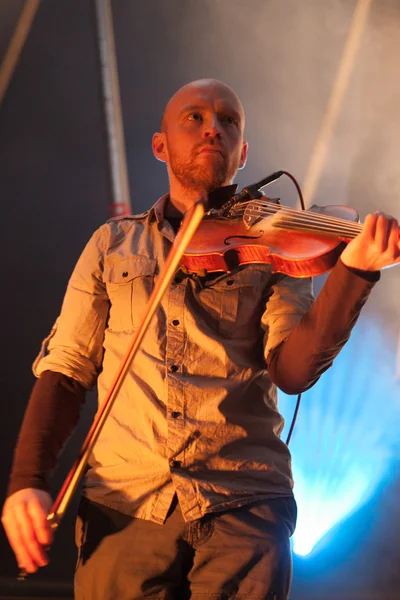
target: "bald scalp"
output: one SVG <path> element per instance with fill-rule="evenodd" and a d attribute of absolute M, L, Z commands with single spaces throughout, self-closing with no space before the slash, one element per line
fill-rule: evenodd
<path fill-rule="evenodd" d="M 231 87 L 219 80 L 210 78 L 205 78 L 190 82 L 178 89 L 168 102 L 164 110 L 161 121 L 161 132 L 167 133 L 169 116 L 173 110 L 175 106 L 179 105 L 182 99 L 187 93 L 186 92 L 208 90 L 221 92 L 236 105 L 244 124 L 244 110 L 240 99 Z"/>

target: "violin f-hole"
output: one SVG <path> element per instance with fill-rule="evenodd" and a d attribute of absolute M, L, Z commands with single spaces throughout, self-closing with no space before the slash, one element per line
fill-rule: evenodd
<path fill-rule="evenodd" d="M 251 240 L 252 239 L 258 239 L 264 235 L 264 231 L 260 229 L 259 235 L 254 236 L 246 235 L 240 235 L 228 236 L 224 241 L 224 245 L 230 245 L 231 240 L 233 240 L 238 239 L 236 240 L 242 239 L 246 240 L 247 239 Z"/>

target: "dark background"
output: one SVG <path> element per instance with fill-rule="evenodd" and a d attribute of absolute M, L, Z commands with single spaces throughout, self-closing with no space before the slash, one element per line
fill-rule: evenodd
<path fill-rule="evenodd" d="M 1 401 L 1 445 L 0 498 L 4 498 L 16 437 L 33 381 L 31 363 L 58 313 L 67 281 L 75 262 L 91 233 L 110 216 L 111 194 L 94 2 L 87 0 L 43 0 L 0 110 L 0 183 L 3 213 L 0 226 L 2 285 L 0 297 L 2 321 Z M 201 77 L 216 77 L 231 85 L 240 95 L 247 113 L 247 138 L 250 143 L 249 164 L 237 179 L 242 187 L 277 169 L 289 169 L 303 182 L 328 101 L 356 2 L 348 0 L 166 0 L 112 0 L 133 213 L 145 211 L 168 188 L 165 168 L 151 156 L 151 134 L 157 130 L 164 104 L 180 85 Z M 350 204 L 362 215 L 378 208 L 399 216 L 400 179 L 398 167 L 400 85 L 398 76 L 400 21 L 399 0 L 374 0 L 363 40 L 334 132 L 315 200 L 321 204 Z M 367 503 L 330 533 L 308 559 L 295 558 L 292 599 L 397 600 L 400 596 L 399 542 L 399 466 L 396 454 L 391 456 L 387 477 Z M 75 499 L 57 534 L 49 567 L 22 584 L 15 582 L 16 566 L 2 531 L 0 535 L 0 596 L 6 598 L 28 596 L 59 597 L 70 594 L 75 555 L 73 538 Z M 368 305 L 368 316 L 379 315 L 389 348 L 396 349 L 399 336 L 399 277 L 396 269 L 386 272 Z M 57 493 L 92 416 L 97 398 L 92 394 L 82 418 L 81 426 L 67 448 L 53 481 Z M 23 4 L 21 0 L 0 0 L 0 58 L 4 56 Z M 290 182 L 281 180 L 272 191 L 293 206 L 297 200 Z"/>

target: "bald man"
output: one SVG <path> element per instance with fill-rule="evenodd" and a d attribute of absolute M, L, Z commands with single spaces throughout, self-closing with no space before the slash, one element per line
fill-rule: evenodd
<path fill-rule="evenodd" d="M 348 337 L 382 267 L 400 262 L 398 223 L 383 215 L 368 215 L 362 233 L 347 246 L 315 302 L 312 297 L 310 281 L 273 273 L 268 265 L 256 264 L 202 277 L 179 270 L 163 298 L 89 460 L 77 522 L 76 538 L 79 554 L 75 582 L 75 599 L 97 600 L 241 598 L 285 600 L 289 595 L 291 572 L 289 539 L 295 528 L 296 515 L 289 450 L 280 438 L 283 422 L 277 406 L 277 386 L 291 394 L 310 388 L 330 365 Z M 34 364 L 35 384 L 20 433 L 2 521 L 20 567 L 31 573 L 48 562 L 44 548 L 52 542 L 46 517 L 50 511 L 49 480 L 63 444 L 75 426 L 87 391 L 97 384 L 100 405 L 104 399 L 135 330 L 140 324 L 155 280 L 161 272 L 185 212 L 206 192 L 210 207 L 232 197 L 235 189 L 231 181 L 246 162 L 248 146 L 244 139 L 244 110 L 233 89 L 218 80 L 204 79 L 183 86 L 167 103 L 160 132 L 153 135 L 153 155 L 168 166 L 169 192 L 142 215 L 112 219 L 95 232 L 83 252 L 70 279 L 60 315 Z"/>

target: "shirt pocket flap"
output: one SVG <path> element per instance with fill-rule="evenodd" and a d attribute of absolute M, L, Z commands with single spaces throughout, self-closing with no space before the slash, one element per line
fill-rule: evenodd
<path fill-rule="evenodd" d="M 212 284 L 212 287 L 217 290 L 233 290 L 241 288 L 250 286 L 251 287 L 258 286 L 261 280 L 261 274 L 258 270 L 248 267 L 242 270 L 235 273 L 225 275 L 223 278 L 219 279 Z"/>
<path fill-rule="evenodd" d="M 248 266 L 243 269 L 223 276 L 201 292 L 201 294 L 207 295 L 203 302 L 209 307 L 219 307 L 217 332 L 224 338 L 241 339 L 257 339 L 260 321 L 263 310 L 263 285 L 269 274 L 254 266 Z"/>
<path fill-rule="evenodd" d="M 106 282 L 110 283 L 119 284 L 128 283 L 138 277 L 148 276 L 152 276 L 155 274 L 157 261 L 146 257 L 136 256 L 129 256 L 131 257 L 121 258 L 114 262 L 107 264 L 104 271 L 104 277 Z"/>

